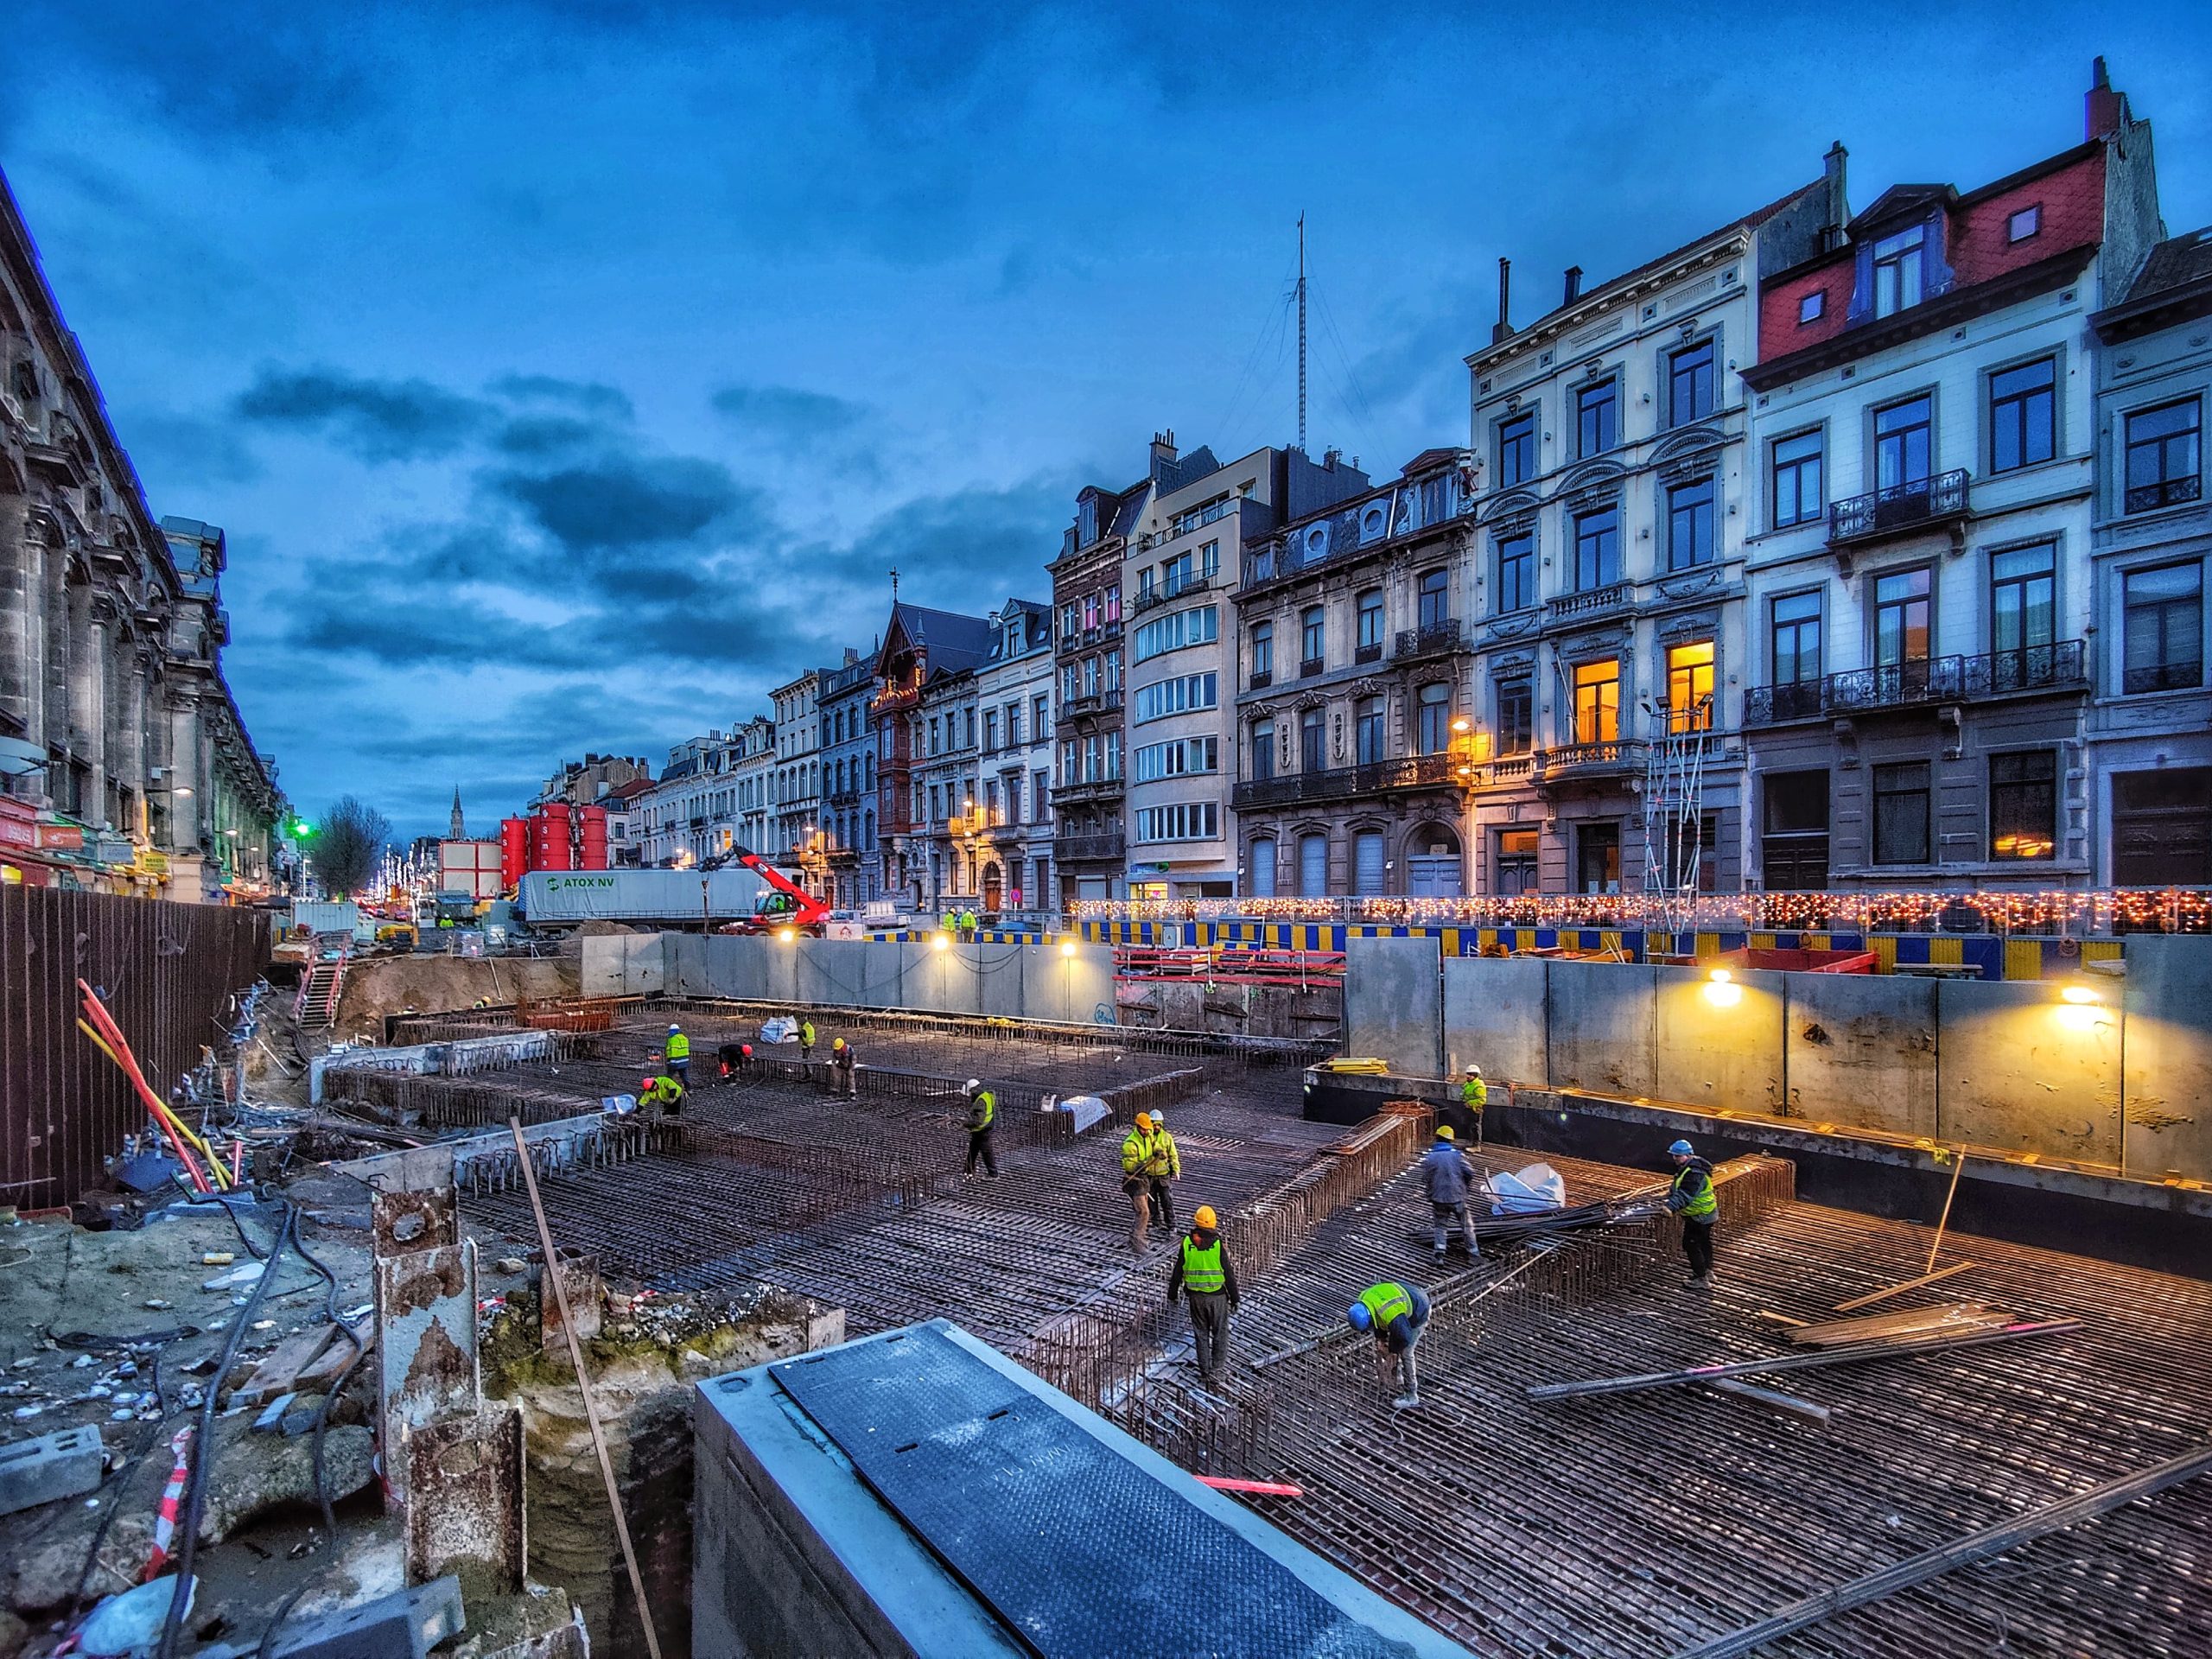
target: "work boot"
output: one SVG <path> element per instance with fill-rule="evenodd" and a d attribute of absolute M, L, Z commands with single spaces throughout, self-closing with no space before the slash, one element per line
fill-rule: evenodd
<path fill-rule="evenodd" d="M 1688 1287 L 1700 1290 L 1710 1290 L 1713 1281 L 1709 1275 L 1692 1275 L 1687 1281 Z"/>
<path fill-rule="evenodd" d="M 1441 1267 L 1446 1260 L 1446 1249 L 1443 1247 L 1436 1247 L 1433 1251 L 1433 1264 Z"/>
<path fill-rule="evenodd" d="M 1392 1408 L 1396 1411 L 1419 1408 L 1422 1402 L 1416 1395 L 1406 1394 L 1398 1396 L 1392 1401 Z"/>

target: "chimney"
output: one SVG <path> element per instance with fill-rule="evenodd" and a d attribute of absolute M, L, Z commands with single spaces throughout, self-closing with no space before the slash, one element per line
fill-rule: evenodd
<path fill-rule="evenodd" d="M 1822 247 L 1827 251 L 1840 245 L 1850 216 L 1847 192 L 1847 150 L 1839 140 L 1833 142 L 1824 159 L 1824 176 L 1827 195 L 1826 209 L 1822 228 Z"/>
<path fill-rule="evenodd" d="M 2125 96 L 2110 86 L 2105 57 L 2099 55 L 2094 60 L 2092 86 L 2085 98 L 2085 141 L 2114 137 L 2130 118 Z"/>
<path fill-rule="evenodd" d="M 1509 337 L 1513 331 L 1509 321 L 1510 310 L 1510 258 L 1501 257 L 1498 261 L 1499 271 L 1498 291 L 1498 317 L 1492 334 L 1493 345 Z"/>
<path fill-rule="evenodd" d="M 1565 276 L 1563 305 L 1573 305 L 1580 296 L 1582 268 L 1578 265 L 1571 265 L 1566 269 Z"/>
<path fill-rule="evenodd" d="M 1163 466 L 1173 462 L 1177 459 L 1178 450 L 1174 435 L 1172 429 L 1154 433 L 1150 444 L 1150 468 L 1153 476 L 1157 479 Z"/>

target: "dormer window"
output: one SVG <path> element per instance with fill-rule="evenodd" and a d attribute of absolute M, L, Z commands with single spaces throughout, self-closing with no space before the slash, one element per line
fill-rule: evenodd
<path fill-rule="evenodd" d="M 1801 326 L 1817 321 L 1824 315 L 1826 295 L 1824 289 L 1803 296 L 1799 302 L 1799 322 Z"/>
<path fill-rule="evenodd" d="M 2007 219 L 2007 244 L 2017 244 L 2034 237 L 2040 230 L 2040 204 L 2033 204 L 2013 212 Z"/>
<path fill-rule="evenodd" d="M 1923 295 L 1925 226 L 1916 226 L 1876 241 L 1873 254 L 1874 308 L 1876 317 L 1887 317 L 1919 303 Z"/>

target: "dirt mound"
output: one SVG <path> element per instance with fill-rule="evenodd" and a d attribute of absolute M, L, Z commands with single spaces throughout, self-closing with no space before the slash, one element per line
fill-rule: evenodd
<path fill-rule="evenodd" d="M 348 1039 L 381 1039 L 383 1020 L 386 1015 L 406 1012 L 430 1013 L 464 1009 L 480 1004 L 504 1006 L 520 1001 L 577 995 L 580 983 L 576 962 L 562 958 L 463 958 L 435 955 L 377 958 L 348 968 L 336 1023 L 339 1034 Z"/>

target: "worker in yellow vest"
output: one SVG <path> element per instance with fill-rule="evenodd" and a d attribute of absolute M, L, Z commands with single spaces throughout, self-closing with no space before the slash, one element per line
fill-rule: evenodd
<path fill-rule="evenodd" d="M 1154 1112 L 1152 1116 L 1152 1152 L 1147 1166 L 1147 1188 L 1151 1224 L 1172 1234 L 1175 1226 L 1171 1179 L 1180 1179 L 1179 1147 L 1166 1127 L 1163 1115 Z"/>
<path fill-rule="evenodd" d="M 973 1176 L 980 1160 L 987 1175 L 994 1179 L 998 1175 L 992 1141 L 995 1116 L 995 1094 L 979 1080 L 971 1078 L 966 1083 L 965 1092 L 969 1105 L 965 1124 L 969 1136 L 964 1173 Z"/>
<path fill-rule="evenodd" d="M 671 1076 L 661 1074 L 642 1079 L 639 1088 L 639 1101 L 640 1107 L 657 1111 L 670 1117 L 681 1116 L 686 1092 L 684 1085 Z"/>
<path fill-rule="evenodd" d="M 1132 1251 L 1141 1254 L 1146 1248 L 1151 1213 L 1149 1168 L 1154 1158 L 1154 1122 L 1148 1112 L 1137 1113 L 1132 1128 L 1121 1145 L 1122 1190 L 1131 1201 L 1134 1217 L 1129 1239 Z"/>
<path fill-rule="evenodd" d="M 671 1023 L 668 1028 L 664 1053 L 667 1069 L 677 1081 L 688 1089 L 688 1077 L 691 1051 L 690 1040 L 678 1025 Z"/>
<path fill-rule="evenodd" d="M 1348 1308 L 1348 1320 L 1353 1329 L 1373 1337 L 1378 1368 L 1387 1386 L 1394 1383 L 1401 1390 L 1392 1402 L 1394 1408 L 1403 1409 L 1419 1407 L 1415 1351 L 1431 1315 L 1431 1301 L 1421 1288 L 1385 1281 L 1370 1287 Z"/>
<path fill-rule="evenodd" d="M 1714 1225 L 1718 1206 L 1711 1163 L 1696 1154 L 1688 1140 L 1677 1140 L 1668 1149 L 1676 1171 L 1666 1200 L 1667 1208 L 1681 1219 L 1683 1249 L 1691 1267 L 1690 1288 L 1709 1289 L 1713 1282 Z"/>
<path fill-rule="evenodd" d="M 1224 1364 L 1231 1316 L 1237 1311 L 1241 1298 L 1233 1267 L 1218 1231 L 1217 1214 L 1211 1205 L 1200 1205 L 1193 1213 L 1193 1230 L 1182 1239 L 1166 1294 L 1171 1308 L 1180 1293 L 1186 1301 L 1192 1323 L 1197 1361 L 1202 1382 L 1212 1382 Z"/>

